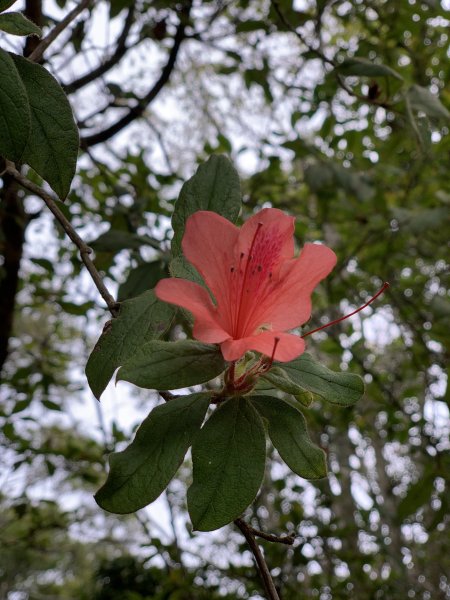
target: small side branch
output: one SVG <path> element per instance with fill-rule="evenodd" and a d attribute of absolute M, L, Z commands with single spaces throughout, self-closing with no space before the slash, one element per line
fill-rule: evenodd
<path fill-rule="evenodd" d="M 234 521 L 235 524 L 240 530 L 244 536 L 254 556 L 257 568 L 264 585 L 268 600 L 281 600 L 276 589 L 266 562 L 262 553 L 256 541 L 254 532 L 252 527 L 248 525 L 245 521 L 239 518 Z"/>
<path fill-rule="evenodd" d="M 34 62 L 39 62 L 42 58 L 45 51 L 53 42 L 70 24 L 81 12 L 91 4 L 92 0 L 83 0 L 71 11 L 49 32 L 47 36 L 43 38 L 33 51 L 28 58 Z"/>
<path fill-rule="evenodd" d="M 12 163 L 7 162 L 6 172 L 12 177 L 21 185 L 42 199 L 53 214 L 71 240 L 72 240 L 79 250 L 81 259 L 85 265 L 92 279 L 113 317 L 117 316 L 119 305 L 107 289 L 100 274 L 91 258 L 92 250 L 77 233 L 63 213 L 57 205 L 57 199 L 53 197 L 43 189 L 29 180 L 16 170 Z"/>

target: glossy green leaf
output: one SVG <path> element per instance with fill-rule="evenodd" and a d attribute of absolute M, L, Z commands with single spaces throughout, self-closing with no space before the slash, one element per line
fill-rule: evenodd
<path fill-rule="evenodd" d="M 260 414 L 268 423 L 268 432 L 274 446 L 278 451 L 281 457 L 293 472 L 306 479 L 317 479 L 325 477 L 327 472 L 325 452 L 312 442 L 307 431 L 306 422 L 301 412 L 281 399 L 264 396 L 258 397 L 251 397 L 251 401 Z"/>
<path fill-rule="evenodd" d="M 412 108 L 417 111 L 423 111 L 428 117 L 447 120 L 450 119 L 450 113 L 435 94 L 431 93 L 427 88 L 419 85 L 414 85 L 408 90 L 407 97 Z"/>
<path fill-rule="evenodd" d="M 95 396 L 99 399 L 117 367 L 123 365 L 136 351 L 140 346 L 153 339 L 160 337 L 168 329 L 174 314 L 173 308 L 166 303 L 160 302 L 155 296 L 152 289 L 131 300 L 124 301 L 121 305 L 119 316 L 106 324 L 104 330 L 90 356 L 86 366 L 86 373 L 89 385 Z"/>
<path fill-rule="evenodd" d="M 217 345 L 205 344 L 191 340 L 182 340 L 174 342 L 168 342 L 155 340 L 141 346 L 119 371 L 116 379 L 130 382 L 140 387 L 151 389 L 165 390 L 182 388 L 206 382 L 217 376 L 225 370 L 226 364 Z"/>
<path fill-rule="evenodd" d="M 181 254 L 181 243 L 188 217 L 195 212 L 201 210 L 214 211 L 233 222 L 237 219 L 241 205 L 241 194 L 238 174 L 231 162 L 224 155 L 212 155 L 206 162 L 200 165 L 195 175 L 183 185 L 172 216 L 172 225 L 174 232 L 172 243 L 172 253 L 174 257 Z"/>
<path fill-rule="evenodd" d="M 29 138 L 31 130 L 31 114 L 26 89 L 16 68 L 13 60 L 8 53 L 0 48 L 0 156 L 15 162 L 20 160 Z"/>
<path fill-rule="evenodd" d="M 133 441 L 124 451 L 109 456 L 110 470 L 106 483 L 96 494 L 95 499 L 102 508 L 110 512 L 121 514 L 134 512 L 154 501 L 164 490 L 177 471 L 202 424 L 209 404 L 210 398 L 208 394 L 194 394 L 176 398 L 153 409 L 140 426 Z"/>
<path fill-rule="evenodd" d="M 370 60 L 363 58 L 353 57 L 345 60 L 336 67 L 337 72 L 344 76 L 364 76 L 368 77 L 391 76 L 403 81 L 402 76 L 395 70 L 383 64 L 371 62 Z"/>
<path fill-rule="evenodd" d="M 35 35 L 40 37 L 43 34 L 40 28 L 22 14 L 17 12 L 10 12 L 8 13 L 0 14 L 0 30 L 13 35 L 22 36 Z"/>
<path fill-rule="evenodd" d="M 195 530 L 205 531 L 217 529 L 229 523 L 242 514 L 255 498 L 263 479 L 265 464 L 265 434 L 263 424 L 257 412 L 246 398 L 235 398 L 229 400 L 217 409 L 203 427 L 194 442 L 192 450 L 193 470 L 193 482 L 188 491 L 188 509 Z"/>
<path fill-rule="evenodd" d="M 25 86 L 31 111 L 31 134 L 20 161 L 27 163 L 43 178 L 48 182 L 60 198 L 66 198 L 75 172 L 78 152 L 78 133 L 70 105 L 62 89 L 56 80 L 45 68 L 22 57 L 16 55 L 12 55 L 13 60 Z"/>
<path fill-rule="evenodd" d="M 305 353 L 293 361 L 281 365 L 283 369 L 288 375 L 291 380 L 303 388 L 320 396 L 328 402 L 342 406 L 352 406 L 357 400 L 361 398 L 364 392 L 364 384 L 362 379 L 357 375 L 350 373 L 337 373 L 318 363 L 307 353 Z"/>
<path fill-rule="evenodd" d="M 291 379 L 285 370 L 278 366 L 274 366 L 269 372 L 262 376 L 263 379 L 282 391 L 295 397 L 300 403 L 306 407 L 310 406 L 313 400 L 313 394 Z"/>

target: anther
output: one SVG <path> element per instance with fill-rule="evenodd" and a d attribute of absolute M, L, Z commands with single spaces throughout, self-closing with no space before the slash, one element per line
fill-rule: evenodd
<path fill-rule="evenodd" d="M 231 273 L 233 273 L 235 269 L 234 267 L 231 267 L 230 270 Z"/>
<path fill-rule="evenodd" d="M 261 272 L 262 271 L 262 267 L 263 266 L 259 265 L 257 267 L 258 272 Z"/>

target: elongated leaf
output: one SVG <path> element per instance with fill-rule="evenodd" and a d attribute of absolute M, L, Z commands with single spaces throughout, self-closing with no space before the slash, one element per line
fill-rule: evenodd
<path fill-rule="evenodd" d="M 423 111 L 428 117 L 447 120 L 450 119 L 450 113 L 444 105 L 440 101 L 438 97 L 430 92 L 427 88 L 417 85 L 413 85 L 408 91 L 407 96 L 412 108 L 419 111 Z"/>
<path fill-rule="evenodd" d="M 131 300 L 125 301 L 121 304 L 119 316 L 108 323 L 93 350 L 86 365 L 86 373 L 89 385 L 95 396 L 99 399 L 116 369 L 127 361 L 136 351 L 138 347 L 153 339 L 160 337 L 167 330 L 175 312 L 171 306 L 158 300 L 151 290 Z"/>
<path fill-rule="evenodd" d="M 19 161 L 23 153 L 29 138 L 31 130 L 31 114 L 26 89 L 16 68 L 13 60 L 8 53 L 0 48 L 0 155 L 12 161 Z"/>
<path fill-rule="evenodd" d="M 310 406 L 313 400 L 313 394 L 295 382 L 290 378 L 285 370 L 277 366 L 272 368 L 269 372 L 262 376 L 262 379 L 270 383 L 270 384 L 286 393 L 290 394 L 296 398 L 300 403 L 306 407 Z"/>
<path fill-rule="evenodd" d="M 281 365 L 291 379 L 303 388 L 320 396 L 325 400 L 333 404 L 337 404 L 341 406 L 351 406 L 364 394 L 364 384 L 362 379 L 357 375 L 349 373 L 336 373 L 324 366 L 318 363 L 307 353 L 292 361 Z"/>
<path fill-rule="evenodd" d="M 40 37 L 43 34 L 40 28 L 22 14 L 17 12 L 8 12 L 10 13 L 0 14 L 0 30 L 10 34 L 21 36 L 36 35 Z"/>
<path fill-rule="evenodd" d="M 362 58 L 354 57 L 345 60 L 335 68 L 341 75 L 348 76 L 364 76 L 368 77 L 391 76 L 403 81 L 402 76 L 392 68 L 382 64 L 372 62 L 369 60 Z"/>
<path fill-rule="evenodd" d="M 168 342 L 155 340 L 142 345 L 118 372 L 117 380 L 125 380 L 143 388 L 163 390 L 182 388 L 209 381 L 224 371 L 226 364 L 219 349 L 216 345 L 205 344 L 190 340 L 182 340 L 175 342 Z"/>
<path fill-rule="evenodd" d="M 153 288 L 160 279 L 168 276 L 167 267 L 160 261 L 156 261 L 154 262 L 141 264 L 131 271 L 128 276 L 126 281 L 119 287 L 118 294 L 118 301 L 120 302 L 135 297 L 151 288 Z"/>
<path fill-rule="evenodd" d="M 434 491 L 434 482 L 435 478 L 432 474 L 428 474 L 427 476 L 420 478 L 420 480 L 410 486 L 406 495 L 399 503 L 398 508 L 397 516 L 400 522 L 401 522 L 407 517 L 414 513 L 424 505 L 429 503 L 431 495 Z"/>
<path fill-rule="evenodd" d="M 16 2 L 18 0 L 0 0 L 0 12 L 2 12 L 6 10 Z"/>
<path fill-rule="evenodd" d="M 22 162 L 29 164 L 36 172 L 48 182 L 60 198 L 65 198 L 69 191 L 72 180 L 75 173 L 78 151 L 78 133 L 70 105 L 62 89 L 56 80 L 45 68 L 22 57 L 16 55 L 12 55 L 13 60 L 25 86 L 31 111 L 31 132 L 27 145 L 21 158 Z"/>
<path fill-rule="evenodd" d="M 263 479 L 265 463 L 265 434 L 262 422 L 257 412 L 246 398 L 235 398 L 228 401 L 213 413 L 194 441 L 192 450 L 193 470 L 193 482 L 188 491 L 188 509 L 195 530 L 206 531 L 217 529 L 229 523 L 239 516 L 254 500 Z"/>
<path fill-rule="evenodd" d="M 326 476 L 327 471 L 324 451 L 312 443 L 307 431 L 306 422 L 301 412 L 282 400 L 265 396 L 251 397 L 251 401 L 262 417 L 268 421 L 268 432 L 274 446 L 291 470 L 305 479 L 318 479 Z"/>
<path fill-rule="evenodd" d="M 188 217 L 195 212 L 201 210 L 207 210 L 216 212 L 233 222 L 237 219 L 241 205 L 241 196 L 239 178 L 237 172 L 231 163 L 224 155 L 212 155 L 207 162 L 200 165 L 194 176 L 183 185 L 172 216 L 172 224 L 174 232 L 172 243 L 172 253 L 174 257 L 181 253 L 181 243 Z"/>
<path fill-rule="evenodd" d="M 207 410 L 210 398 L 208 394 L 193 394 L 188 396 L 181 396 L 155 408 L 143 422 L 139 428 L 133 441 L 124 451 L 112 454 L 109 459 L 110 471 L 106 482 L 94 498 L 101 507 L 110 512 L 121 514 L 134 512 L 154 501 L 164 490 L 176 472 L 195 436 L 199 431 Z"/>

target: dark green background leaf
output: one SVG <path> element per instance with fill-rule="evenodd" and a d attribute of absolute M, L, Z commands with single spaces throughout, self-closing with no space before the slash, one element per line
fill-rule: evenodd
<path fill-rule="evenodd" d="M 175 342 L 169 342 L 154 340 L 140 347 L 118 372 L 117 380 L 128 381 L 140 387 L 151 389 L 165 390 L 182 388 L 209 381 L 224 371 L 226 364 L 217 345 L 205 344 L 190 340 L 182 340 Z"/>
<path fill-rule="evenodd" d="M 110 512 L 121 514 L 134 512 L 154 501 L 164 490 L 175 474 L 204 419 L 210 400 L 209 394 L 194 394 L 177 398 L 154 408 L 138 429 L 134 440 L 124 451 L 112 454 L 109 459 L 110 463 L 110 471 L 106 483 L 96 494 L 95 499 L 100 506 Z"/>
<path fill-rule="evenodd" d="M 279 398 L 272 398 L 268 396 L 255 397 L 251 396 L 251 401 L 262 417 L 268 420 L 268 432 L 274 446 L 278 451 L 281 457 L 291 469 L 295 473 L 306 479 L 317 479 L 325 477 L 327 472 L 325 452 L 313 443 L 308 434 L 305 420 L 301 412 Z"/>
<path fill-rule="evenodd" d="M 229 400 L 215 411 L 195 439 L 192 450 L 193 470 L 193 482 L 188 491 L 188 509 L 195 530 L 205 531 L 217 529 L 229 523 L 240 515 L 254 499 L 262 482 L 265 464 L 265 434 L 262 422 L 258 414 L 246 398 L 235 398 Z"/>
<path fill-rule="evenodd" d="M 18 0 L 0 0 L 0 12 L 2 12 L 6 10 L 16 2 Z"/>
<path fill-rule="evenodd" d="M 369 59 L 354 57 L 345 60 L 335 68 L 341 75 L 348 76 L 364 76 L 369 77 L 388 76 L 392 76 L 400 80 L 404 79 L 399 73 L 390 67 L 382 64 L 371 62 Z"/>
<path fill-rule="evenodd" d="M 75 171 L 78 153 L 78 133 L 70 105 L 62 89 L 54 77 L 43 67 L 17 55 L 12 55 L 15 64 L 25 86 L 31 111 L 31 132 L 28 143 L 21 160 L 29 165 L 42 177 L 48 182 L 60 198 L 64 199 L 68 194 Z"/>
<path fill-rule="evenodd" d="M 316 362 L 309 353 L 305 353 L 293 361 L 280 365 L 287 373 L 291 380 L 307 390 L 319 395 L 328 402 L 342 406 L 350 406 L 360 399 L 364 392 L 364 384 L 362 379 L 357 375 L 350 373 L 336 373 L 324 366 Z"/>
<path fill-rule="evenodd" d="M 10 55 L 0 48 L 0 155 L 14 162 L 19 161 L 27 144 L 31 130 L 31 115 L 27 93 L 20 76 Z"/>
<path fill-rule="evenodd" d="M 11 13 L 0 14 L 0 30 L 10 34 L 21 36 L 36 35 L 40 37 L 43 34 L 40 28 L 22 14 L 17 12 L 9 12 Z"/>
<path fill-rule="evenodd" d="M 153 339 L 161 336 L 168 328 L 173 317 L 174 311 L 172 307 L 166 303 L 160 302 L 155 296 L 151 289 L 143 294 L 131 300 L 126 301 L 121 304 L 119 316 L 111 321 L 105 328 L 90 356 L 86 366 L 86 373 L 89 385 L 95 396 L 99 398 L 110 380 L 116 368 L 124 364 L 136 351 L 138 347 Z"/>
<path fill-rule="evenodd" d="M 204 163 L 200 165 L 194 176 L 183 185 L 172 216 L 172 225 L 174 232 L 172 243 L 172 253 L 174 257 L 181 253 L 181 243 L 188 217 L 195 212 L 201 210 L 207 210 L 216 212 L 233 222 L 237 219 L 241 205 L 241 195 L 239 177 L 234 167 L 226 157 L 221 155 L 213 155 Z"/>

